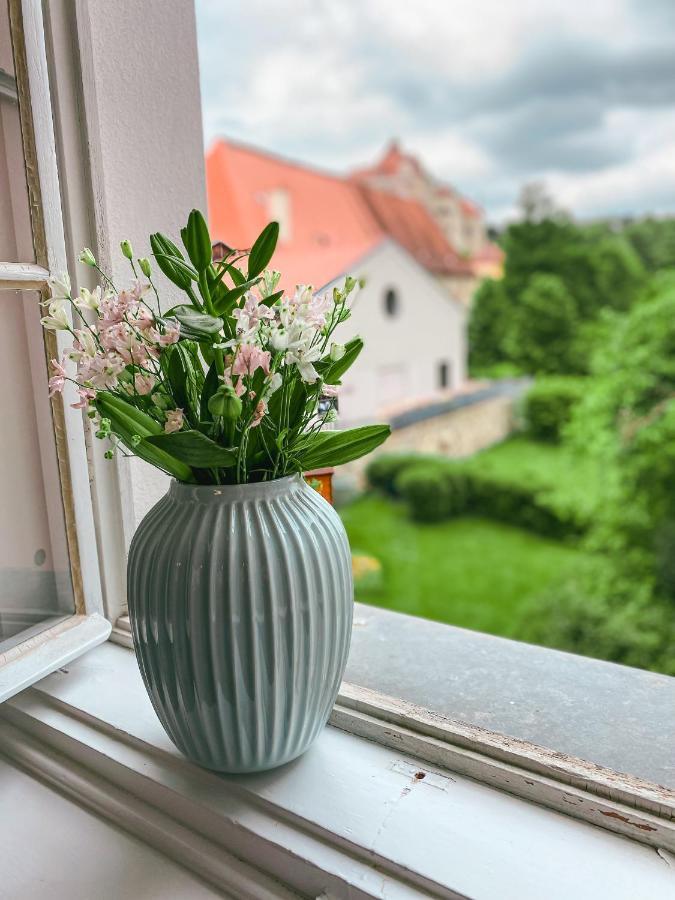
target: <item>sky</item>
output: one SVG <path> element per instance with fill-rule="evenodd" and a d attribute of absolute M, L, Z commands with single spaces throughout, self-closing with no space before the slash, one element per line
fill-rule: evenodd
<path fill-rule="evenodd" d="M 543 181 L 558 204 L 581 219 L 609 215 L 675 213 L 675 0 L 413 0 L 196 0 L 205 145 L 218 136 L 233 138 L 330 171 L 342 172 L 374 162 L 394 136 L 433 173 L 482 205 L 496 225 L 516 215 L 518 192 L 525 182 Z"/>

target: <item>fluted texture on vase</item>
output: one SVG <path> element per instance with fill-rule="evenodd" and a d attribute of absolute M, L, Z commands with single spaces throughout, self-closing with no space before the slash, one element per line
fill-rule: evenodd
<path fill-rule="evenodd" d="M 170 489 L 142 521 L 131 544 L 128 565 L 128 599 L 135 649 L 144 682 L 158 716 L 175 745 L 189 758 L 208 768 L 231 773 L 266 770 L 294 758 L 308 748 L 328 720 L 346 664 L 351 632 L 353 592 L 349 546 L 342 523 L 333 508 L 298 476 L 265 483 L 237 486 L 196 486 L 172 482 Z"/>

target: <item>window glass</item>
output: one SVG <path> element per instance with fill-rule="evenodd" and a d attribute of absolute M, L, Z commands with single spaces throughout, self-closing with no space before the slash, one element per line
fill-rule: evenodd
<path fill-rule="evenodd" d="M 398 297 L 397 292 L 391 288 L 385 292 L 384 303 L 386 314 L 391 317 L 396 315 L 398 311 Z"/>
<path fill-rule="evenodd" d="M 8 6 L 0 1 L 0 262 L 35 262 L 30 217 L 30 208 L 23 149 L 17 86 L 10 33 Z"/>
<path fill-rule="evenodd" d="M 40 295 L 36 292 L 0 291 L 0 308 L 3 326 L 0 330 L 0 382 L 12 388 L 3 392 L 3 426 L 0 430 L 0 602 L 0 653 L 26 638 L 26 629 L 37 630 L 74 611 L 65 526 L 54 440 L 40 322 Z"/>

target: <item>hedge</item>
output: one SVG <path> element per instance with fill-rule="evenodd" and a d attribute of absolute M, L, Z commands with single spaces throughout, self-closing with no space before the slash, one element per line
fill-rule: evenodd
<path fill-rule="evenodd" d="M 474 515 L 505 522 L 557 539 L 580 534 L 584 529 L 583 518 L 570 508 L 556 504 L 544 488 L 514 475 L 507 477 L 482 473 L 474 460 L 461 461 L 413 456 L 391 455 L 389 459 L 390 467 L 385 464 L 386 456 L 379 456 L 377 468 L 371 464 L 369 475 L 371 486 L 384 490 L 392 496 L 402 498 L 408 505 L 411 517 L 421 522 L 432 522 L 464 515 Z"/>
<path fill-rule="evenodd" d="M 570 419 L 573 408 L 583 395 L 585 388 L 585 378 L 570 376 L 539 377 L 523 399 L 523 413 L 527 430 L 532 438 L 545 441 L 559 441 L 563 429 Z"/>
<path fill-rule="evenodd" d="M 396 484 L 397 476 L 405 469 L 421 463 L 432 462 L 445 462 L 445 458 L 411 452 L 402 453 L 381 454 L 371 459 L 366 468 L 365 473 L 369 485 L 374 488 L 393 497 L 400 497 Z"/>

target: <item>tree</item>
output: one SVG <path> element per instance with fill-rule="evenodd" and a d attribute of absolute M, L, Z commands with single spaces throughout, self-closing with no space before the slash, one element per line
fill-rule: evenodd
<path fill-rule="evenodd" d="M 554 275 L 539 273 L 532 276 L 511 316 L 510 326 L 504 339 L 504 348 L 510 360 L 516 363 L 525 371 L 531 373 L 561 373 L 578 371 L 579 363 L 575 358 L 574 341 L 578 323 L 576 303 L 560 278 Z"/>
<path fill-rule="evenodd" d="M 469 359 L 471 371 L 474 372 L 486 369 L 503 359 L 504 353 L 502 345 L 510 313 L 509 301 L 501 281 L 486 279 L 480 286 L 473 300 L 470 317 L 468 331 L 470 354 Z"/>
<path fill-rule="evenodd" d="M 533 181 L 523 185 L 519 197 L 519 205 L 523 221 L 531 222 L 541 222 L 547 220 L 563 219 L 568 217 L 562 209 L 557 206 L 545 183 L 540 181 Z"/>

